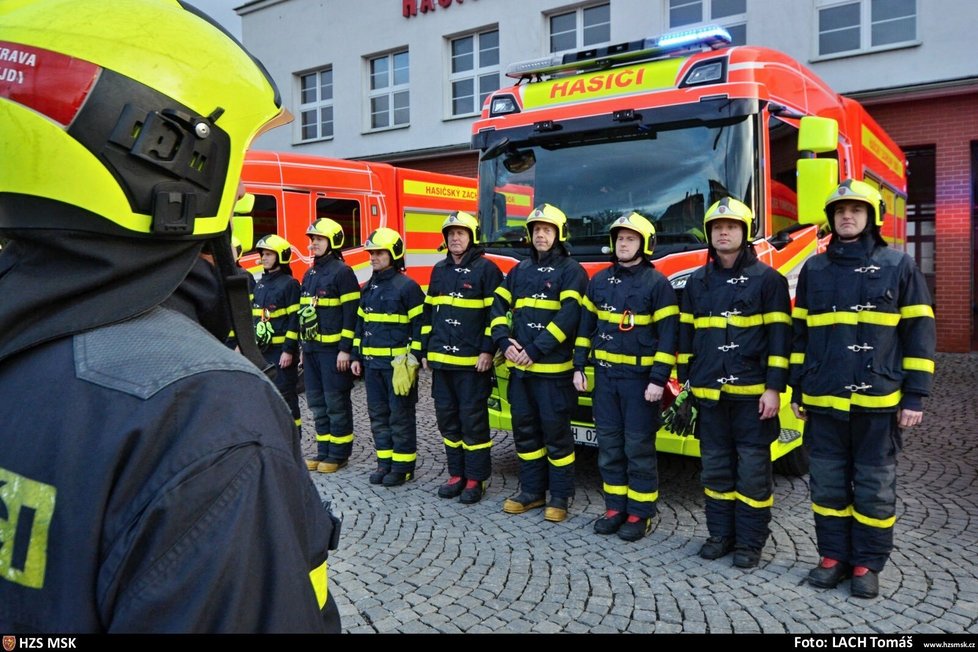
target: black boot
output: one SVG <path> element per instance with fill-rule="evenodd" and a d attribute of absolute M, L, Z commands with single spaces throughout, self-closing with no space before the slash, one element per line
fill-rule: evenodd
<path fill-rule="evenodd" d="M 485 481 L 469 480 L 465 483 L 465 487 L 461 492 L 459 499 L 459 502 L 463 504 L 473 504 L 479 502 L 484 495 Z"/>
<path fill-rule="evenodd" d="M 629 514 L 624 524 L 618 529 L 617 534 L 620 539 L 627 541 L 637 541 L 649 534 L 652 529 L 652 517 L 641 517 Z"/>
<path fill-rule="evenodd" d="M 465 485 L 465 479 L 460 476 L 451 476 L 447 482 L 439 486 L 437 493 L 439 497 L 449 499 L 459 496 L 462 492 Z"/>
<path fill-rule="evenodd" d="M 853 570 L 850 592 L 853 597 L 872 599 L 879 595 L 878 572 L 863 566 L 856 566 Z"/>
<path fill-rule="evenodd" d="M 378 485 L 383 483 L 384 478 L 390 471 L 390 467 L 380 466 L 369 476 L 370 484 Z"/>
<path fill-rule="evenodd" d="M 819 564 L 808 573 L 808 583 L 819 588 L 835 588 L 837 584 L 850 575 L 850 568 L 848 564 L 828 557 L 823 557 Z"/>
<path fill-rule="evenodd" d="M 603 517 L 595 521 L 593 528 L 595 533 L 603 535 L 608 535 L 616 533 L 627 518 L 627 514 L 622 511 L 608 509 Z"/>
<path fill-rule="evenodd" d="M 730 553 L 734 547 L 734 541 L 732 537 L 710 536 L 700 549 L 698 554 L 702 559 L 713 560 L 721 558 Z"/>

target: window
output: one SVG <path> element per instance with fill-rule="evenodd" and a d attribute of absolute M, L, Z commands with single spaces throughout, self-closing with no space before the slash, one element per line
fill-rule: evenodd
<path fill-rule="evenodd" d="M 935 257 L 936 235 L 936 148 L 932 145 L 905 149 L 908 166 L 908 197 L 906 201 L 907 233 L 907 253 L 912 256 L 926 280 L 933 300 L 936 286 L 936 265 Z M 901 207 L 898 205 L 891 209 L 898 213 Z"/>
<path fill-rule="evenodd" d="M 450 81 L 452 96 L 451 115 L 457 116 L 473 114 L 480 110 L 486 97 L 500 87 L 499 66 L 499 30 L 492 30 L 451 40 L 451 68 Z"/>
<path fill-rule="evenodd" d="M 914 42 L 916 38 L 916 0 L 860 0 L 842 3 L 836 2 L 831 4 L 823 0 L 818 9 L 818 56 L 897 46 Z"/>
<path fill-rule="evenodd" d="M 669 0 L 669 23 L 670 29 L 709 23 L 717 24 L 727 29 L 731 36 L 733 45 L 744 45 L 746 41 L 746 0 Z"/>
<path fill-rule="evenodd" d="M 550 16 L 550 52 L 556 52 L 578 49 L 610 42 L 610 2 L 598 5 L 581 8 L 568 12 Z"/>
<path fill-rule="evenodd" d="M 407 51 L 403 51 L 369 59 L 369 89 L 370 129 L 381 129 L 409 124 L 409 56 Z"/>
<path fill-rule="evenodd" d="M 321 70 L 299 75 L 299 86 L 300 142 L 330 138 L 333 136 L 333 79 L 332 68 L 328 67 Z"/>
<path fill-rule="evenodd" d="M 256 194 L 254 207 L 252 213 L 254 241 L 256 243 L 262 238 L 268 235 L 278 233 L 278 209 L 275 197 L 270 195 Z"/>
<path fill-rule="evenodd" d="M 343 250 L 361 246 L 361 214 L 359 202 L 351 200 L 326 198 L 316 198 L 316 219 L 323 218 L 331 218 L 343 228 L 344 236 Z"/>

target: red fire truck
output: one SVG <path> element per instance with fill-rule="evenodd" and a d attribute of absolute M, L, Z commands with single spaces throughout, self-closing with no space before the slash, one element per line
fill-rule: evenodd
<path fill-rule="evenodd" d="M 505 271 L 529 254 L 522 224 L 533 205 L 549 201 L 568 215 L 572 253 L 592 274 L 609 263 L 608 225 L 623 212 L 636 211 L 654 222 L 657 233 L 655 264 L 681 294 L 689 274 L 706 261 L 706 246 L 702 225 L 705 208 L 723 196 L 735 196 L 752 207 L 758 223 L 754 246 L 759 258 L 787 276 L 792 293 L 802 264 L 826 245 L 824 200 L 841 179 L 852 177 L 872 183 L 881 190 L 887 205 L 883 234 L 892 246 L 905 247 L 906 173 L 903 153 L 859 104 L 834 92 L 809 69 L 784 54 L 763 47 L 730 47 L 727 31 L 713 26 L 516 64 L 506 72 L 517 84 L 489 95 L 473 130 L 472 147 L 481 151 L 479 170 L 479 213 L 489 253 Z M 782 395 L 781 438 L 771 446 L 777 469 L 787 473 L 804 473 L 808 463 L 801 445 L 802 426 L 788 407 L 789 395 Z M 492 426 L 510 430 L 506 367 L 497 367 L 495 390 L 490 403 Z M 577 443 L 596 445 L 589 395 L 583 394 L 573 422 Z M 699 440 L 659 430 L 656 443 L 659 451 L 699 456 Z M 670 401 L 678 388 L 674 385 L 667 394 Z"/>

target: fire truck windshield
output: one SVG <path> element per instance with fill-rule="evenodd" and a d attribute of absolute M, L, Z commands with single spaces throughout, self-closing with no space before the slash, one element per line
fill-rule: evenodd
<path fill-rule="evenodd" d="M 586 260 L 607 259 L 608 227 L 617 216 L 634 211 L 648 218 L 657 228 L 657 256 L 684 248 L 705 246 L 701 224 L 707 206 L 727 194 L 751 202 L 756 149 L 754 121 L 746 115 L 714 125 L 673 128 L 643 125 L 626 133 L 609 131 L 556 135 L 539 144 L 528 141 L 507 143 L 503 152 L 480 162 L 480 212 L 484 236 L 490 246 L 523 247 L 525 218 L 534 206 L 546 202 L 561 208 L 567 216 L 574 257 Z"/>

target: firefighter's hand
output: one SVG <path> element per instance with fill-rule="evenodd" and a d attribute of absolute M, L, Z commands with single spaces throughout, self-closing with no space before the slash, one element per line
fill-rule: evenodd
<path fill-rule="evenodd" d="M 646 400 L 651 403 L 658 403 L 661 399 L 663 395 L 664 389 L 662 386 L 650 382 L 646 388 L 644 395 L 645 399 Z"/>
<path fill-rule="evenodd" d="M 791 407 L 795 417 L 802 421 L 807 421 L 807 414 L 804 408 L 800 405 L 798 403 L 792 402 Z"/>
<path fill-rule="evenodd" d="M 766 389 L 762 394 L 759 400 L 758 412 L 761 420 L 766 420 L 774 417 L 778 414 L 780 407 L 780 394 L 776 390 L 770 389 Z"/>
<path fill-rule="evenodd" d="M 493 355 L 489 353 L 483 352 L 480 353 L 475 367 L 476 371 L 482 373 L 488 371 L 492 367 L 493 361 Z"/>
<path fill-rule="evenodd" d="M 293 362 L 293 354 L 289 353 L 283 352 L 280 357 L 279 362 L 279 367 L 284 369 L 290 367 Z"/>
<path fill-rule="evenodd" d="M 354 376 L 360 377 L 362 373 L 362 367 L 361 362 L 355 360 L 350 362 L 350 369 Z"/>
<path fill-rule="evenodd" d="M 505 354 L 506 358 L 518 366 L 528 366 L 532 364 L 532 361 L 523 348 L 516 340 L 510 338 L 511 346 L 507 348 Z"/>
<path fill-rule="evenodd" d="M 574 372 L 573 379 L 573 383 L 575 388 L 580 392 L 586 392 L 588 387 L 587 380 L 586 376 L 584 372 L 579 370 Z"/>
<path fill-rule="evenodd" d="M 351 356 L 349 352 L 339 351 L 337 355 L 336 367 L 339 372 L 347 372 L 350 367 Z"/>
<path fill-rule="evenodd" d="M 921 423 L 923 414 L 923 411 L 917 411 L 900 408 L 897 413 L 898 425 L 902 428 L 911 428 Z"/>
<path fill-rule="evenodd" d="M 421 365 L 423 370 L 428 371 L 429 369 L 428 362 L 427 358 L 423 357 L 421 360 Z"/>

